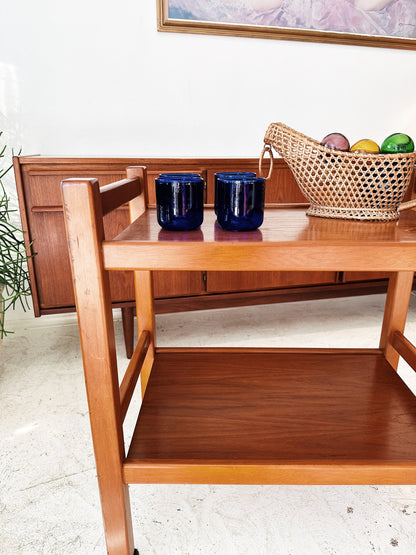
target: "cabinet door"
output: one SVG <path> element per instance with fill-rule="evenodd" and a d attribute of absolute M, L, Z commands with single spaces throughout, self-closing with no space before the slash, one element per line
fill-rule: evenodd
<path fill-rule="evenodd" d="M 30 215 L 31 239 L 33 243 L 33 252 L 37 254 L 32 259 L 36 280 L 36 286 L 38 305 L 34 307 L 37 315 L 39 311 L 73 307 L 75 303 L 72 283 L 70 263 L 66 238 L 63 214 L 62 210 L 57 211 L 47 210 L 35 210 Z M 35 284 L 31 283 L 32 289 Z"/>
<path fill-rule="evenodd" d="M 215 271 L 213 272 L 207 272 L 207 292 L 212 293 L 246 291 L 265 289 L 280 288 L 319 284 L 331 284 L 336 282 L 336 272 L 233 272 L 227 272 Z"/>
<path fill-rule="evenodd" d="M 154 297 L 158 299 L 183 296 L 198 295 L 205 293 L 205 285 L 203 273 L 198 271 L 153 271 L 153 281 Z"/>
<path fill-rule="evenodd" d="M 54 311 L 64 308 L 72 308 L 75 304 L 65 229 L 60 185 L 61 181 L 69 177 L 85 177 L 85 173 L 70 169 L 67 173 L 59 172 L 48 172 L 41 170 L 32 172 L 25 178 L 25 203 L 28 208 L 27 213 L 30 239 L 33 243 L 32 250 L 36 254 L 32 260 L 35 278 L 31 288 L 36 288 L 36 302 L 34 307 L 36 316 L 43 312 Z M 126 272 L 119 272 L 110 278 L 113 302 L 121 302 L 133 299 L 134 291 L 132 278 Z M 115 236 L 122 228 L 123 222 L 128 221 L 128 210 L 122 209 L 117 214 L 106 217 L 105 226 L 106 233 L 109 238 Z M 104 185 L 123 178 L 125 173 L 108 173 L 100 176 L 100 184 Z"/>
<path fill-rule="evenodd" d="M 386 279 L 390 278 L 390 273 L 386 272 L 344 272 L 343 275 L 342 282 L 344 283 L 362 281 L 366 281 Z"/>
<path fill-rule="evenodd" d="M 274 162 L 274 169 L 270 178 L 266 183 L 265 190 L 265 201 L 266 205 L 279 204 L 303 204 L 308 202 L 303 195 L 291 171 L 283 160 L 279 159 Z"/>

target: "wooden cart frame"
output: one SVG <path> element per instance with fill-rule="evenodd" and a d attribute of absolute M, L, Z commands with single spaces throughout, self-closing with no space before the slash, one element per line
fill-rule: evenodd
<path fill-rule="evenodd" d="M 190 232 L 164 232 L 157 224 L 155 210 L 146 208 L 144 197 L 145 167 L 130 167 L 126 179 L 101 188 L 96 179 L 68 179 L 62 185 L 67 233 L 71 260 L 92 433 L 108 553 L 112 555 L 133 555 L 134 550 L 128 483 L 301 484 L 416 484 L 416 403 L 413 395 L 396 372 L 400 355 L 416 369 L 416 348 L 403 336 L 416 263 L 416 215 L 410 211 L 394 223 L 360 222 L 307 218 L 304 209 L 267 209 L 262 229 L 249 233 L 227 232 L 218 227 L 212 210 L 206 210 L 202 229 Z M 374 349 L 247 348 L 160 348 L 156 347 L 152 289 L 152 270 L 314 270 L 391 271 L 379 347 Z M 119 269 L 134 271 L 137 309 L 138 339 L 134 354 L 119 385 L 108 272 Z M 122 424 L 140 375 L 143 397 L 136 428 L 127 454 L 125 450 Z M 125 203 L 129 203 L 132 224 L 115 238 L 104 239 L 103 216 Z"/>

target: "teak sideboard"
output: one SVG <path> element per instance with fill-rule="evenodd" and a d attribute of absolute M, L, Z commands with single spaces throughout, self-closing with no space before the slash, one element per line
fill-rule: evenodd
<path fill-rule="evenodd" d="M 189 232 L 166 232 L 158 226 L 154 209 L 147 206 L 145 168 L 129 168 L 125 180 L 100 189 L 97 179 L 65 180 L 63 187 L 68 242 L 70 250 L 92 432 L 107 545 L 109 555 L 133 555 L 134 550 L 128 483 L 303 484 L 416 484 L 416 398 L 396 372 L 400 355 L 416 370 L 416 347 L 403 335 L 416 264 L 416 211 L 403 212 L 397 222 L 358 222 L 307 217 L 304 208 L 266 208 L 263 226 L 255 232 L 226 232 L 219 227 L 212 209 L 207 210 L 201 229 Z M 390 276 L 378 348 L 159 348 L 155 335 L 152 272 L 203 271 L 248 271 L 285 272 L 388 272 Z M 120 269 L 134 274 L 139 341 L 119 386 L 109 276 Z M 140 375 L 143 397 L 134 434 L 125 451 L 122 425 Z M 132 223 L 110 240 L 105 239 L 103 223 L 113 209 L 129 201 Z"/>
<path fill-rule="evenodd" d="M 155 207 L 155 191 L 154 182 L 159 173 L 173 171 L 197 172 L 203 176 L 206 184 L 206 207 L 214 204 L 214 177 L 216 172 L 237 170 L 258 172 L 258 159 L 217 158 L 213 159 L 119 158 L 58 158 L 43 156 L 21 156 L 13 158 L 20 210 L 26 243 L 37 256 L 29 260 L 29 271 L 35 316 L 76 310 L 72 287 L 69 258 L 67 253 L 60 185 L 61 181 L 69 177 L 99 177 L 101 185 L 105 185 L 123 178 L 129 165 L 145 165 L 149 176 L 144 191 L 147 206 Z M 312 298 L 386 291 L 387 273 L 372 274 L 346 271 L 306 270 L 291 272 L 283 270 L 262 272 L 255 270 L 248 272 L 199 269 L 194 268 L 174 272 L 154 271 L 153 286 L 156 312 L 167 312 Z M 306 200 L 301 193 L 288 166 L 282 159 L 275 159 L 274 168 L 266 187 L 266 206 L 305 205 Z M 114 307 L 122 307 L 127 353 L 131 356 L 133 345 L 134 286 L 131 276 L 120 271 L 111 276 L 111 293 Z M 106 237 L 113 237 L 128 221 L 128 207 L 122 207 L 105 218 Z M 414 191 L 414 175 L 406 197 L 411 198 Z M 264 174 L 268 171 L 266 162 Z"/>

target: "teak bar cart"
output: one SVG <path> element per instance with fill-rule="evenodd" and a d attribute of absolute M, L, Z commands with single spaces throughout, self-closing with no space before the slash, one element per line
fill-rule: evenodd
<path fill-rule="evenodd" d="M 255 232 L 227 232 L 218 227 L 213 210 L 206 210 L 201 229 L 189 232 L 167 232 L 158 227 L 155 210 L 146 208 L 143 192 L 147 173 L 144 167 L 130 167 L 126 179 L 100 188 L 97 179 L 70 179 L 63 182 L 63 194 L 93 440 L 108 553 L 112 555 L 132 555 L 134 551 L 128 483 L 299 484 L 416 484 L 416 405 L 414 396 L 396 372 L 400 355 L 416 369 L 416 349 L 403 335 L 416 262 L 416 213 L 409 211 L 393 222 L 361 222 L 307 217 L 304 208 L 266 209 L 263 226 Z M 152 270 L 218 270 L 229 271 L 253 270 L 274 271 L 388 271 L 390 276 L 379 349 L 273 348 L 158 348 L 155 340 L 152 289 Z M 115 270 L 134 271 L 139 341 L 119 386 L 108 274 Z M 124 203 L 129 203 L 132 223 L 112 240 L 104 239 L 103 216 Z M 137 424 L 126 455 L 122 424 L 140 374 L 143 398 Z"/>

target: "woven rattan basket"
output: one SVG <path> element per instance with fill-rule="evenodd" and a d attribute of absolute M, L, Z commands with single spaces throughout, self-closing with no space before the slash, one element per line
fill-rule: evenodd
<path fill-rule="evenodd" d="M 416 201 L 401 203 L 411 179 L 416 160 L 416 153 L 404 154 L 372 154 L 336 151 L 323 146 L 318 142 L 281 123 L 271 123 L 268 128 L 264 140 L 265 145 L 260 160 L 260 169 L 265 152 L 269 151 L 272 156 L 271 146 L 277 151 L 289 166 L 302 192 L 310 203 L 307 214 L 313 216 L 361 220 L 376 220 L 385 221 L 398 219 L 400 210 L 416 206 Z"/>

